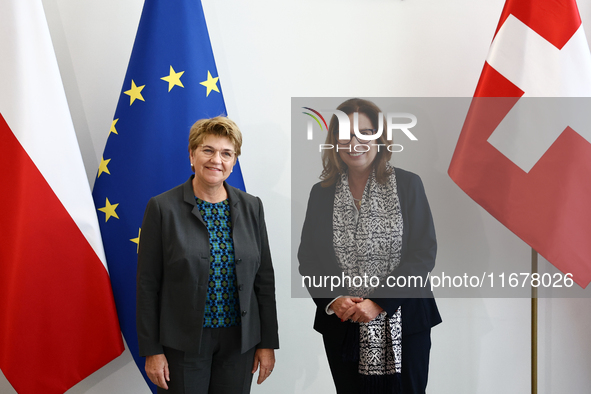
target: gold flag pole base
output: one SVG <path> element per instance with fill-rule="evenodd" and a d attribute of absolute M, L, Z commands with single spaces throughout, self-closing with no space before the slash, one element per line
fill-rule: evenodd
<path fill-rule="evenodd" d="M 537 334 L 538 318 L 538 289 L 532 285 L 531 288 L 531 394 L 537 394 L 538 370 L 538 338 Z M 531 259 L 532 271 L 532 275 L 538 273 L 538 254 L 532 247 Z"/>

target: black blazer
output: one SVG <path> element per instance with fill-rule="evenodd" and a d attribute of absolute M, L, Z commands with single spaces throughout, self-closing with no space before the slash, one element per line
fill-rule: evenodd
<path fill-rule="evenodd" d="M 193 175 L 187 182 L 149 200 L 142 225 L 138 256 L 137 287 L 137 326 L 140 356 L 163 354 L 163 346 L 185 351 L 198 351 L 200 346 L 210 265 L 209 241 L 207 228 L 197 208 L 192 185 Z M 255 346 L 259 348 L 278 348 L 278 329 L 275 294 L 274 275 L 268 242 L 262 203 L 259 199 L 224 183 L 231 206 L 232 236 L 234 244 L 237 280 L 241 314 L 241 351 L 245 352 Z"/>
<path fill-rule="evenodd" d="M 403 219 L 403 227 L 401 263 L 390 275 L 395 276 L 425 276 L 434 268 L 437 245 L 432 217 L 421 179 L 418 175 L 395 167 L 397 188 Z M 342 271 L 338 265 L 333 245 L 332 221 L 335 191 L 335 185 L 323 188 L 319 182 L 312 189 L 309 200 L 298 253 L 300 274 L 310 276 L 342 276 Z M 441 322 L 441 318 L 429 286 L 422 288 L 392 288 L 378 286 L 374 292 L 367 297 L 378 304 L 390 315 L 394 314 L 398 307 L 402 305 L 402 317 L 403 333 L 407 335 L 423 331 Z M 324 309 L 335 297 L 349 293 L 345 287 L 336 288 L 331 293 L 330 289 L 307 287 L 317 306 L 314 328 L 323 335 L 329 335 L 338 340 L 344 338 L 349 322 L 342 323 L 336 315 L 328 315 Z"/>

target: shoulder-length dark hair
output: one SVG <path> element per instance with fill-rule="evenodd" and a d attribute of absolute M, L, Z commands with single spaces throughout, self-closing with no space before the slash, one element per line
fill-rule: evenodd
<path fill-rule="evenodd" d="M 326 144 L 332 145 L 334 149 L 323 150 L 322 156 L 323 170 L 320 177 L 323 186 L 327 187 L 335 183 L 339 176 L 347 170 L 347 166 L 340 157 L 336 149 L 337 144 L 338 122 L 336 115 L 333 115 L 331 119 L 326 140 Z M 358 98 L 353 98 L 343 102 L 336 109 L 342 111 L 348 115 L 356 112 L 365 114 L 371 121 L 372 127 L 377 129 L 379 124 L 379 117 L 383 115 L 379 107 L 370 101 Z M 390 160 L 392 153 L 386 149 L 387 143 L 385 129 L 377 140 L 371 142 L 377 144 L 383 144 L 378 151 L 373 163 L 373 166 L 376 172 L 376 180 L 381 184 L 385 183 L 390 175 L 391 170 L 387 168 L 386 163 Z M 383 119 L 384 129 L 386 126 L 385 118 Z"/>

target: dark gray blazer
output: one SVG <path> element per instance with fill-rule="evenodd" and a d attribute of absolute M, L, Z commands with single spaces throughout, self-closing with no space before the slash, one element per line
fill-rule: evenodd
<path fill-rule="evenodd" d="M 395 167 L 398 194 L 403 220 L 403 228 L 401 258 L 401 263 L 390 275 L 395 276 L 413 276 L 418 275 L 424 277 L 434 268 L 437 246 L 435 232 L 431 212 L 420 176 Z M 335 190 L 336 185 L 323 188 L 319 182 L 312 189 L 309 200 L 298 254 L 300 274 L 319 277 L 330 276 L 342 276 L 342 271 L 338 264 L 334 250 L 332 225 Z M 398 288 L 378 287 L 369 297 L 391 316 L 402 305 L 402 316 L 403 333 L 410 334 L 421 332 L 438 324 L 442 321 L 429 285 L 424 288 Z M 333 290 L 308 288 L 317 306 L 314 328 L 321 333 L 340 340 L 344 338 L 348 325 L 353 323 L 340 321 L 336 314 L 328 315 L 325 311 L 326 306 L 337 296 L 348 294 L 348 289 L 341 287 Z"/>
<path fill-rule="evenodd" d="M 199 351 L 202 333 L 210 265 L 209 241 L 207 228 L 197 208 L 192 185 L 193 175 L 187 182 L 153 198 L 148 202 L 142 225 L 138 256 L 137 287 L 137 326 L 140 356 L 163 354 L 163 346 L 185 351 Z M 278 330 L 273 269 L 268 242 L 262 203 L 259 199 L 224 183 L 231 205 L 232 234 L 234 246 L 241 315 L 242 344 L 240 349 L 243 353 L 255 346 L 259 348 L 278 348 Z"/>

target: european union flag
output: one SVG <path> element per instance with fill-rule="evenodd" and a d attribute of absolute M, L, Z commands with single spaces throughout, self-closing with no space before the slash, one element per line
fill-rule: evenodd
<path fill-rule="evenodd" d="M 99 169 L 93 192 L 94 201 L 98 211 L 102 235 L 121 327 L 128 346 L 140 370 L 154 392 L 155 387 L 145 375 L 144 359 L 139 357 L 136 329 L 136 286 L 137 252 L 144 210 L 150 198 L 186 181 L 192 173 L 189 160 L 188 137 L 190 128 L 196 120 L 227 114 L 200 0 L 146 0 L 121 94 Z M 228 182 L 244 191 L 244 184 L 238 162 Z"/>

